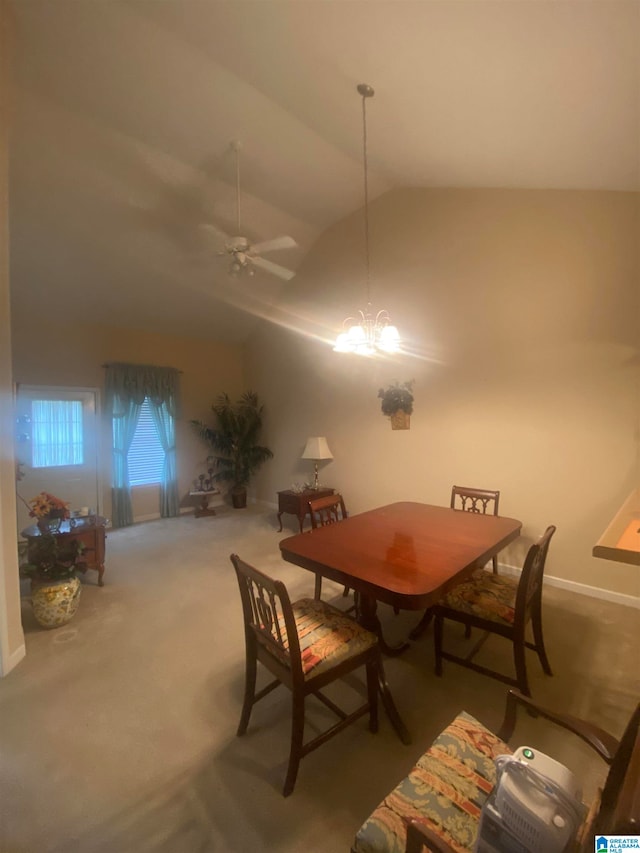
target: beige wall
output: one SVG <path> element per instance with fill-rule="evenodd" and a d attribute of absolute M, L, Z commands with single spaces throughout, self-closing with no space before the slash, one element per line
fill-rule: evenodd
<path fill-rule="evenodd" d="M 308 435 L 325 435 L 336 459 L 321 470 L 321 481 L 342 489 L 352 512 L 405 498 L 447 505 L 452 483 L 501 489 L 501 513 L 523 520 L 523 537 L 500 558 L 520 566 L 527 547 L 551 522 L 559 527 L 549 555 L 549 575 L 631 596 L 640 596 L 639 568 L 593 558 L 590 550 L 639 478 L 640 402 L 639 203 L 637 193 L 473 190 L 402 190 L 377 199 L 370 209 L 372 303 L 389 310 L 415 355 L 382 362 L 337 354 L 327 345 L 346 315 L 365 303 L 362 211 L 331 228 L 317 243 L 289 288 L 287 301 L 248 346 L 248 378 L 266 403 L 266 439 L 276 457 L 260 476 L 259 497 L 273 502 L 277 491 L 309 476 L 311 465 L 298 459 Z M 415 410 L 409 432 L 393 431 L 379 410 L 378 388 L 393 379 L 415 379 Z"/>
<path fill-rule="evenodd" d="M 191 418 L 209 420 L 211 403 L 218 394 L 225 391 L 234 397 L 246 390 L 241 346 L 110 328 L 89 323 L 67 327 L 13 315 L 13 344 L 14 378 L 17 383 L 40 385 L 54 385 L 98 388 L 102 396 L 105 372 L 101 365 L 110 361 L 117 361 L 175 367 L 180 370 L 181 416 L 176 426 L 178 458 L 179 490 L 184 505 L 194 505 L 187 495 L 193 479 L 203 471 L 207 450 L 195 434 L 189 422 Z M 103 495 L 103 511 L 109 517 L 111 509 L 110 486 L 110 423 L 103 413 L 102 422 L 101 448 Z M 158 490 L 154 486 L 134 490 L 133 502 L 134 516 L 140 518 L 158 514 Z"/>

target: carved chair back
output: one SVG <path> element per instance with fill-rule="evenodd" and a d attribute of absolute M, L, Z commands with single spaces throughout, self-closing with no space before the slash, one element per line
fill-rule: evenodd
<path fill-rule="evenodd" d="M 452 488 L 450 504 L 451 508 L 482 514 L 486 514 L 490 512 L 494 515 L 498 515 L 500 491 L 496 490 L 489 490 L 458 486 L 454 485 Z"/>
<path fill-rule="evenodd" d="M 336 523 L 347 518 L 348 514 L 345 505 L 344 500 L 341 494 L 335 494 L 310 500 L 308 506 L 311 519 L 312 531 L 321 527 Z M 314 597 L 319 600 L 321 598 L 322 582 L 322 575 L 316 574 Z M 349 592 L 349 588 L 345 586 L 342 595 L 347 596 Z"/>
<path fill-rule="evenodd" d="M 287 589 L 282 582 L 271 578 L 242 560 L 236 555 L 232 555 L 231 559 L 237 575 L 240 591 L 245 629 L 245 637 L 248 645 L 257 644 L 256 650 L 258 658 L 273 672 L 281 678 L 284 674 L 283 669 L 289 671 L 294 681 L 304 681 L 296 623 Z"/>
<path fill-rule="evenodd" d="M 309 500 L 309 511 L 311 518 L 312 528 L 316 529 L 321 526 L 325 526 L 336 523 L 347 518 L 348 514 L 345 505 L 344 500 L 341 494 L 336 494 Z"/>
<path fill-rule="evenodd" d="M 515 605 L 514 631 L 523 635 L 526 625 L 534 612 L 540 613 L 544 570 L 550 542 L 552 537 L 556 530 L 555 525 L 549 525 L 540 539 L 530 547 L 527 553 L 518 586 Z"/>
<path fill-rule="evenodd" d="M 593 835 L 637 835 L 640 830 L 640 704 L 638 704 L 620 740 L 619 745 L 612 762 L 600 798 L 600 807 L 593 823 Z M 585 849 L 594 849 L 585 845 Z"/>
<path fill-rule="evenodd" d="M 494 490 L 489 490 L 458 486 L 454 485 L 452 489 L 450 503 L 451 508 L 458 509 L 479 514 L 486 514 L 490 511 L 494 515 L 498 515 L 500 491 Z M 492 558 L 493 573 L 498 574 L 498 564 L 497 555 Z"/>

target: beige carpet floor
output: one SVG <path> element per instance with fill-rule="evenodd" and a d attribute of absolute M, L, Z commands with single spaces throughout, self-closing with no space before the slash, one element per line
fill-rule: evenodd
<path fill-rule="evenodd" d="M 432 632 L 428 632 L 401 657 L 385 660 L 388 681 L 414 741 L 409 747 L 401 744 L 383 713 L 379 734 L 370 734 L 363 719 L 303 760 L 294 794 L 285 800 L 280 794 L 290 742 L 288 693 L 281 687 L 255 708 L 247 736 L 235 737 L 243 690 L 244 643 L 238 590 L 229 555 L 232 551 L 286 582 L 293 597 L 313 593 L 313 576 L 280 560 L 278 541 L 295 529 L 278 533 L 274 511 L 254 507 L 241 511 L 224 509 L 215 517 L 159 520 L 108 533 L 105 587 L 96 586 L 96 572 L 85 576 L 79 610 L 71 624 L 49 632 L 34 623 L 26 587 L 22 608 L 28 656 L 0 684 L 0 852 L 5 853 L 223 853 L 271 851 L 277 853 L 345 853 L 361 823 L 461 708 L 493 727 L 500 725 L 506 688 L 502 684 L 445 662 L 444 678 L 433 676 Z M 638 658 L 640 633 L 639 611 L 548 587 L 544 597 L 545 635 L 554 677 L 545 677 L 534 655 L 529 658 L 533 695 L 548 705 L 587 717 L 619 735 L 640 694 Z M 512 741 L 550 752 L 583 776 L 589 797 L 605 769 L 582 743 L 525 714 Z M 388 638 L 405 636 L 418 615 L 381 609 Z M 482 655 L 510 666 L 510 646 L 495 636 L 486 643 Z M 327 709 L 311 704 L 309 733 L 327 722 Z M 343 606 L 339 588 L 325 581 L 322 593 Z M 364 686 L 357 678 L 344 687 L 345 697 Z M 461 629 L 452 625 L 449 642 L 462 642 Z"/>

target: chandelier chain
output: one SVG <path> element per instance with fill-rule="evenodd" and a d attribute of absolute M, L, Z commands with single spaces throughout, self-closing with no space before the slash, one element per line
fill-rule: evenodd
<path fill-rule="evenodd" d="M 365 236 L 366 279 L 367 305 L 371 305 L 370 284 L 370 256 L 369 235 L 368 194 L 368 158 L 367 135 L 366 106 L 366 102 L 367 94 L 363 94 L 362 99 L 363 127 L 363 153 L 364 175 L 364 214 Z"/>
<path fill-rule="evenodd" d="M 370 273 L 369 208 L 368 173 L 368 149 L 366 107 L 366 98 L 374 96 L 373 87 L 363 83 L 356 87 L 362 98 L 364 189 L 364 222 L 366 285 L 367 306 L 365 310 L 357 312 L 358 316 L 346 318 L 343 325 L 344 331 L 338 335 L 334 348 L 336 352 L 353 353 L 370 356 L 380 353 L 393 353 L 399 351 L 400 340 L 397 328 L 392 324 L 388 312 L 382 309 L 374 313 L 371 302 Z"/>
<path fill-rule="evenodd" d="M 237 220 L 237 235 L 241 235 L 241 220 L 240 197 L 240 166 L 239 143 L 235 143 L 236 161 L 236 198 Z"/>

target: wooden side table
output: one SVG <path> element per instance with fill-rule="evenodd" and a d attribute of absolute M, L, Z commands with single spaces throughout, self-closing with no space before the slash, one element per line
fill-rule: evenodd
<path fill-rule="evenodd" d="M 215 509 L 209 506 L 209 498 L 212 496 L 221 494 L 220 490 L 216 489 L 208 490 L 209 491 L 191 490 L 189 493 L 191 497 L 196 497 L 200 499 L 200 504 L 194 510 L 194 515 L 196 518 L 204 516 L 216 515 Z"/>
<path fill-rule="evenodd" d="M 306 489 L 301 492 L 295 492 L 291 489 L 278 492 L 278 512 L 277 516 L 280 524 L 279 533 L 283 530 L 282 521 L 282 515 L 285 513 L 293 514 L 297 516 L 301 533 L 303 530 L 303 522 L 305 517 L 308 513 L 308 503 L 310 499 L 332 495 L 336 492 L 334 488 L 320 488 L 318 489 Z"/>

